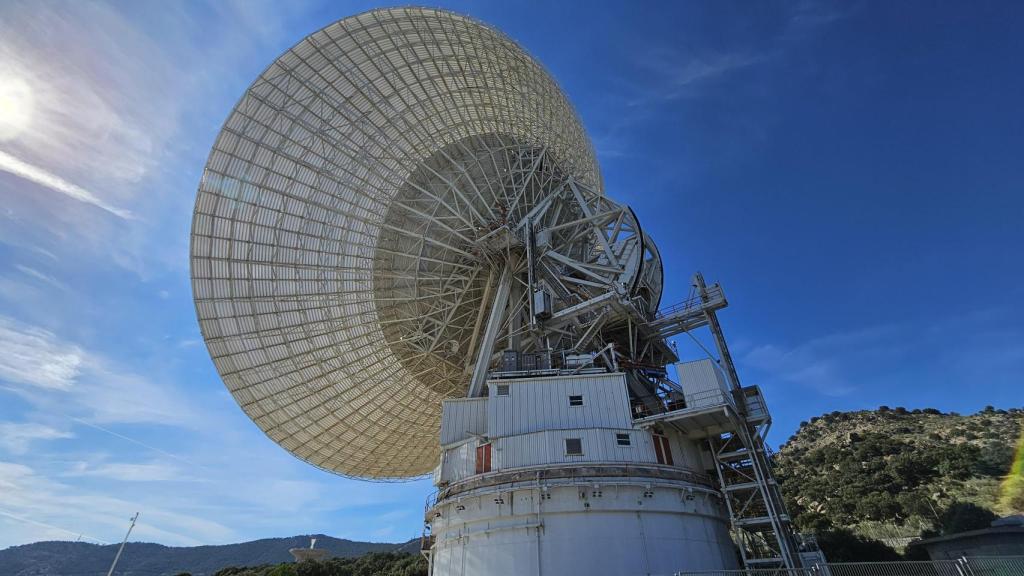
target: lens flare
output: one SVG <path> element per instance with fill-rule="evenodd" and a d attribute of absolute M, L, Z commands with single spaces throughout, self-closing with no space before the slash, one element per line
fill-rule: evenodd
<path fill-rule="evenodd" d="M 1016 448 L 1014 460 L 1008 475 L 1002 482 L 1000 494 L 1000 506 L 1005 514 L 1024 514 L 1024 422 L 1022 422 L 1022 433 Z"/>
<path fill-rule="evenodd" d="M 33 96 L 31 86 L 21 77 L 0 73 L 0 142 L 10 140 L 16 137 L 26 130 L 31 123 L 33 112 Z"/>

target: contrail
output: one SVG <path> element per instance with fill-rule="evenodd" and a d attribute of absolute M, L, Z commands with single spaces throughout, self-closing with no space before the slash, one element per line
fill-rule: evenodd
<path fill-rule="evenodd" d="M 78 418 L 68 416 L 74 421 L 90 427 L 151 450 L 189 465 L 196 468 L 205 468 L 207 467 L 192 462 L 185 458 L 168 452 L 140 441 Z"/>
<path fill-rule="evenodd" d="M 0 170 L 4 171 L 46 187 L 79 201 L 96 206 L 120 218 L 128 220 L 136 218 L 130 211 L 115 207 L 108 204 L 87 190 L 43 169 L 25 162 L 0 150 Z"/>
<path fill-rule="evenodd" d="M 84 533 L 74 531 L 66 529 L 47 523 L 20 516 L 1 510 L 0 511 L 0 515 L 5 516 L 20 521 L 33 524 L 67 533 L 79 537 L 83 537 L 93 541 L 105 545 L 110 543 L 84 534 Z"/>

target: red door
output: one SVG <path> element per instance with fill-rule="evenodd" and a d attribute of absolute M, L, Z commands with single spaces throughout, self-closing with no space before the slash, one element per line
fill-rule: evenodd
<path fill-rule="evenodd" d="M 491 471 L 491 443 L 488 443 L 477 446 L 476 451 L 476 462 L 475 471 L 477 475 Z"/>
<path fill-rule="evenodd" d="M 670 445 L 667 437 L 660 434 L 653 434 L 654 445 L 658 464 L 673 465 L 673 460 Z"/>

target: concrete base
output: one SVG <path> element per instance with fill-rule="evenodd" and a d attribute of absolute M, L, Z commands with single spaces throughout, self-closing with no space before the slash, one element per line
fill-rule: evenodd
<path fill-rule="evenodd" d="M 712 490 L 683 482 L 643 478 L 571 478 L 479 487 L 441 500 L 427 512 L 433 540 L 429 556 L 432 576 L 592 576 L 669 575 L 679 571 L 736 569 L 739 565 L 719 496 Z"/>

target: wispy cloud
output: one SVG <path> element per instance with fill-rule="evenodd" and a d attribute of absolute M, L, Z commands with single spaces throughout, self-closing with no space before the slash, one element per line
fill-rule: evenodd
<path fill-rule="evenodd" d="M 194 545 L 208 542 L 230 540 L 234 532 L 218 522 L 176 510 L 158 493 L 143 498 L 110 496 L 50 478 L 23 464 L 0 461 L 0 508 L 8 517 L 36 520 L 30 525 L 26 524 L 19 527 L 26 536 L 26 541 L 61 538 L 66 539 L 69 533 L 74 534 L 81 530 L 97 540 L 116 540 L 126 527 L 128 515 L 137 510 L 142 511 L 137 529 L 137 537 L 145 541 L 159 541 L 183 545 Z"/>
<path fill-rule="evenodd" d="M 26 454 L 33 442 L 44 440 L 65 439 L 74 437 L 73 433 L 41 424 L 28 422 L 29 423 L 0 422 L 0 447 L 14 454 Z"/>
<path fill-rule="evenodd" d="M 791 346 L 767 344 L 752 347 L 740 359 L 745 365 L 758 369 L 777 382 L 795 384 L 826 396 L 847 396 L 865 384 L 862 370 L 864 366 L 878 365 L 882 359 L 892 360 L 899 357 L 904 350 L 898 337 L 899 331 L 894 326 L 878 326 L 860 330 L 832 334 L 816 338 Z"/>
<path fill-rule="evenodd" d="M 194 481 L 195 477 L 190 477 L 183 471 L 179 467 L 162 462 L 131 463 L 121 462 L 112 462 L 95 465 L 87 462 L 77 462 L 63 475 L 68 476 L 95 477 L 127 482 L 168 482 Z"/>
<path fill-rule="evenodd" d="M 709 83 L 766 59 L 766 55 L 740 52 L 734 53 L 716 53 L 700 55 L 690 55 L 674 50 L 658 50 L 645 55 L 643 66 L 648 69 L 654 83 L 643 93 L 626 103 L 631 107 L 645 106 L 700 95 L 700 89 Z"/>
<path fill-rule="evenodd" d="M 8 389 L 41 408 L 94 424 L 125 423 L 151 423 L 174 426 L 195 427 L 199 420 L 199 410 L 174 394 L 174 388 L 157 384 L 135 373 L 111 367 L 111 362 L 103 357 L 59 338 L 50 331 L 0 316 L 0 346 L 6 353 L 0 356 L 0 380 Z"/>
<path fill-rule="evenodd" d="M 166 451 L 150 444 L 114 431 L 94 423 L 78 418 L 71 418 L 76 422 L 102 432 L 111 436 L 142 447 L 142 448 L 178 461 L 194 468 L 199 468 L 201 466 L 181 456 Z"/>
<path fill-rule="evenodd" d="M 17 270 L 30 277 L 50 285 L 64 291 L 68 290 L 67 286 L 52 276 L 44 273 L 34 268 L 20 264 L 15 266 Z"/>
<path fill-rule="evenodd" d="M 1024 366 L 1024 340 L 1018 311 L 986 309 L 950 315 L 926 322 L 903 321 L 829 334 L 793 344 L 769 343 L 745 346 L 736 356 L 743 367 L 753 369 L 768 383 L 791 385 L 829 397 L 857 395 L 881 397 L 880 403 L 891 401 L 903 392 L 925 384 L 935 391 L 947 389 L 951 392 L 964 386 L 984 382 L 1006 385 L 1018 381 Z M 922 401 L 935 400 L 936 395 L 920 397 Z"/>
<path fill-rule="evenodd" d="M 17 323 L 11 319 L 0 316 L 0 350 L 5 350 L 0 356 L 0 381 L 54 390 L 67 390 L 71 388 L 81 371 L 84 353 L 77 347 L 59 341 L 53 333 L 42 329 Z"/>
<path fill-rule="evenodd" d="M 130 219 L 135 218 L 130 211 L 115 207 L 102 200 L 87 190 L 39 167 L 32 165 L 0 150 L 0 170 L 4 171 L 37 184 L 81 202 L 95 206 L 123 219 Z"/>
<path fill-rule="evenodd" d="M 133 10 L 102 1 L 56 5 L 44 3 L 0 3 L 0 83 L 6 78 L 26 88 L 31 100 L 31 117 L 15 135 L 6 134 L 0 158 L 0 195 L 13 218 L 0 230 L 0 241 L 39 244 L 62 259 L 90 257 L 99 265 L 123 267 L 146 279 L 170 269 L 185 269 L 188 259 L 180 257 L 188 236 L 158 237 L 165 226 L 179 233 L 190 213 L 188 209 L 205 155 L 183 132 L 204 137 L 221 121 L 243 86 L 231 81 L 259 71 L 246 68 L 254 53 L 273 44 L 275 53 L 292 20 L 302 15 L 302 3 L 290 3 L 287 7 L 271 2 L 226 2 L 200 6 L 165 4 L 151 6 L 143 19 Z"/>
<path fill-rule="evenodd" d="M 109 544 L 109 542 L 88 535 L 81 532 L 77 532 L 47 523 L 31 517 L 11 513 L 5 510 L 0 509 L 0 516 L 20 523 L 19 528 L 23 529 L 25 525 L 30 525 L 38 528 L 42 528 L 46 531 L 39 534 L 38 540 L 56 540 L 67 539 L 67 537 L 75 537 L 77 541 L 82 539 L 103 545 Z"/>

